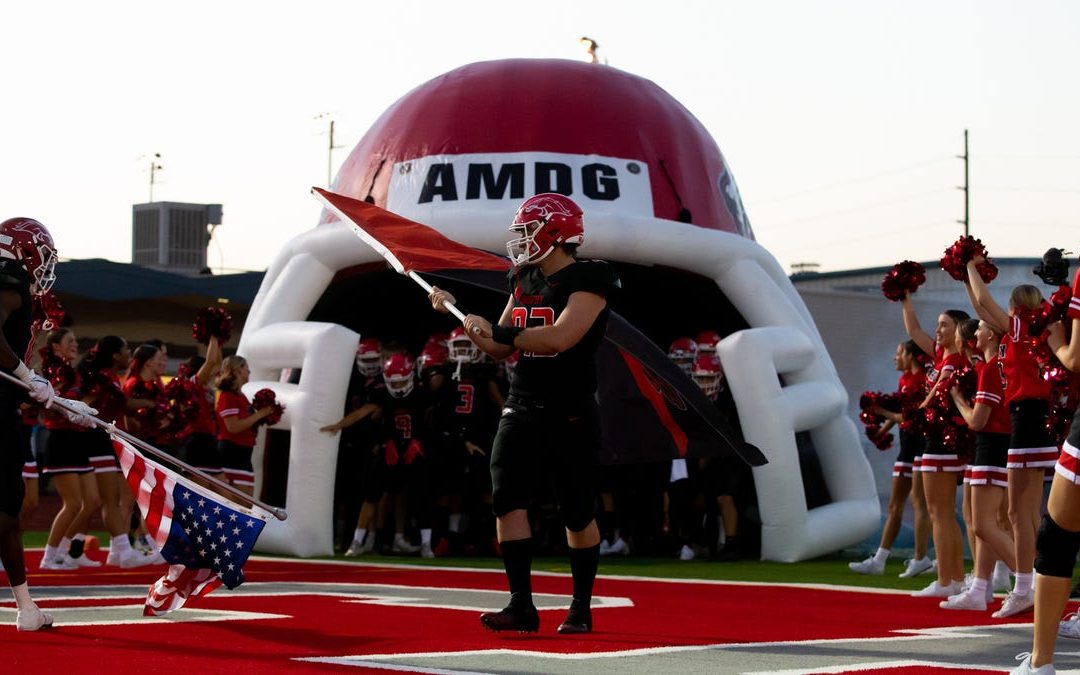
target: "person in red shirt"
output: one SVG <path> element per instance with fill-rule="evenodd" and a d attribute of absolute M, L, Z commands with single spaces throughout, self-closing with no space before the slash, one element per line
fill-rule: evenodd
<path fill-rule="evenodd" d="M 160 438 L 162 429 L 168 425 L 168 420 L 161 417 L 158 413 L 158 408 L 168 402 L 160 379 L 167 369 L 168 359 L 165 350 L 156 343 L 144 343 L 135 350 L 131 358 L 128 374 L 123 383 L 123 392 L 128 398 L 128 407 L 125 423 L 128 431 L 139 438 L 161 448 Z"/>
<path fill-rule="evenodd" d="M 239 356 L 230 356 L 223 360 L 218 383 L 219 394 L 215 409 L 220 424 L 218 432 L 218 446 L 226 479 L 232 484 L 247 494 L 253 494 L 254 484 L 254 474 L 251 456 L 256 440 L 256 426 L 273 411 L 269 405 L 254 412 L 250 402 L 240 389 L 249 381 L 250 369 L 246 360 Z"/>
<path fill-rule="evenodd" d="M 916 469 L 920 472 L 932 525 L 933 537 L 938 564 L 937 570 L 938 578 L 924 589 L 914 594 L 918 597 L 937 597 L 946 598 L 961 591 L 964 576 L 963 553 L 963 541 L 955 511 L 957 484 L 965 465 L 956 452 L 945 446 L 941 428 L 932 428 L 927 432 L 923 455 L 915 458 Z M 902 302 L 903 320 L 909 336 L 923 352 L 934 357 L 934 364 L 927 374 L 927 385 L 931 388 L 923 404 L 924 409 L 934 400 L 939 389 L 956 370 L 969 364 L 960 350 L 957 338 L 957 329 L 960 322 L 971 317 L 961 310 L 947 310 L 938 316 L 933 338 L 921 328 L 909 294 Z"/>
<path fill-rule="evenodd" d="M 1040 367 L 1027 344 L 1030 338 L 1023 314 L 1041 309 L 1043 302 L 1042 294 L 1034 285 L 1022 284 L 1012 289 L 1007 313 L 994 299 L 975 268 L 983 258 L 978 258 L 968 263 L 967 288 L 973 305 L 981 318 L 1003 335 L 998 353 L 1005 401 L 1010 412 L 1011 434 L 1008 456 L 1008 503 L 1015 547 L 1016 573 L 1015 587 L 994 617 L 1004 618 L 1029 610 L 1034 604 L 1033 571 L 1036 534 L 1040 521 L 1045 472 L 1056 464 L 1059 450 L 1046 425 L 1049 409 L 1050 384 L 1041 378 Z"/>
<path fill-rule="evenodd" d="M 183 461 L 208 474 L 219 478 L 222 473 L 222 461 L 217 442 L 218 425 L 214 408 L 214 395 L 209 388 L 214 377 L 219 373 L 222 362 L 222 355 L 218 339 L 212 336 L 208 343 L 205 357 L 195 356 L 190 358 L 182 366 L 176 377 L 186 377 L 191 383 L 197 415 L 181 433 L 182 440 L 179 454 Z"/>
<path fill-rule="evenodd" d="M 908 578 L 930 570 L 933 566 L 926 553 L 931 527 L 920 474 L 913 471 L 915 457 L 922 455 L 925 440 L 918 428 L 914 416 L 922 411 L 912 411 L 909 405 L 899 412 L 879 408 L 874 412 L 888 420 L 881 433 L 886 433 L 894 425 L 900 425 L 899 436 L 900 450 L 893 467 L 891 492 L 880 544 L 876 553 L 863 561 L 849 563 L 850 570 L 863 574 L 882 574 L 893 544 L 901 526 L 907 499 L 911 495 L 914 515 L 915 555 L 907 561 L 901 577 Z M 925 394 L 926 373 L 919 356 L 921 351 L 913 339 L 898 344 L 894 357 L 895 367 L 900 373 L 897 393 L 902 400 L 916 400 L 921 402 Z"/>
<path fill-rule="evenodd" d="M 41 569 L 75 569 L 80 565 L 68 556 L 68 549 L 71 543 L 69 532 L 77 532 L 100 506 L 100 498 L 87 453 L 86 428 L 69 421 L 56 410 L 46 409 L 43 416 L 43 423 L 48 432 L 46 460 L 42 473 L 47 475 L 61 497 L 62 505 L 52 523 L 41 563 Z M 71 329 L 63 328 L 50 332 L 41 351 L 41 371 L 51 382 L 55 391 L 66 398 L 79 398 L 79 376 L 71 365 L 78 355 L 77 338 Z"/>
<path fill-rule="evenodd" d="M 1080 541 L 1080 408 L 1074 414 L 1068 435 L 1057 461 L 1047 504 L 1047 513 L 1043 516 L 1037 539 L 1037 557 L 1035 567 L 1037 574 L 1033 645 L 1030 653 L 1013 673 L 1053 673 L 1054 646 L 1059 635 L 1075 638 L 1080 636 L 1080 619 L 1075 613 L 1067 621 L 1060 621 L 1067 605 Z M 1047 343 L 1063 366 L 1074 373 L 1080 373 L 1080 271 L 1073 281 L 1071 302 L 1065 322 L 1051 324 Z"/>
<path fill-rule="evenodd" d="M 980 321 L 976 333 L 977 347 L 986 359 L 974 365 L 978 376 L 977 391 L 969 402 L 955 385 L 950 390 L 950 395 L 971 430 L 976 433 L 976 454 L 970 470 L 970 484 L 973 528 L 976 537 L 975 564 L 972 582 L 968 590 L 941 603 L 942 608 L 984 611 L 993 593 L 990 581 L 996 561 L 1001 560 L 1015 570 L 1014 546 L 1011 534 L 1000 527 L 998 518 L 1008 483 L 1006 466 L 1011 426 L 1008 409 L 1005 404 L 998 359 L 998 348 L 1002 336 L 988 322 Z"/>
<path fill-rule="evenodd" d="M 114 451 L 112 439 L 104 429 L 93 429 L 87 433 L 90 462 L 94 469 L 102 504 L 102 515 L 105 527 L 110 533 L 109 551 L 105 564 L 129 568 L 142 566 L 155 562 L 155 558 L 131 547 L 128 533 L 134 499 L 122 473 Z M 92 405 L 99 410 L 99 418 L 124 430 L 126 416 L 136 408 L 129 408 L 129 402 L 139 406 L 148 403 L 137 399 L 129 401 L 121 383 L 120 374 L 128 372 L 132 358 L 131 349 L 122 337 L 111 335 L 101 338 L 78 365 L 84 391 Z"/>

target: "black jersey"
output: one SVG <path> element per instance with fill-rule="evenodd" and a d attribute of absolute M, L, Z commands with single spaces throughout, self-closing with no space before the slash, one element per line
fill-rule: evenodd
<path fill-rule="evenodd" d="M 385 388 L 376 390 L 374 403 L 378 404 L 382 410 L 383 440 L 393 440 L 399 453 L 404 453 L 411 440 L 421 440 L 425 435 L 424 419 L 427 407 L 426 397 L 419 388 L 414 387 L 410 394 L 401 398 L 393 397 Z"/>
<path fill-rule="evenodd" d="M 581 340 L 567 351 L 551 356 L 522 351 L 510 388 L 510 395 L 560 402 L 571 406 L 593 400 L 596 392 L 596 375 L 595 354 L 605 331 L 610 308 L 605 306 Z M 547 278 L 536 265 L 510 270 L 509 285 L 513 296 L 512 325 L 519 327 L 536 327 L 554 323 L 566 307 L 572 293 L 580 291 L 591 292 L 610 300 L 620 286 L 616 270 L 606 262 L 593 260 L 575 261 Z"/>
<path fill-rule="evenodd" d="M 479 443 L 483 439 L 491 435 L 494 430 L 494 412 L 490 394 L 490 386 L 495 377 L 495 363 L 469 363 L 462 364 L 459 371 L 455 363 L 445 374 L 442 385 L 435 394 L 435 410 L 434 419 L 439 432 L 450 437 Z"/>
<path fill-rule="evenodd" d="M 21 301 L 20 306 L 6 318 L 2 329 L 5 339 L 17 357 L 25 360 L 27 349 L 31 342 L 32 332 L 33 305 L 30 290 L 31 280 L 22 263 L 8 259 L 0 259 L 0 290 L 12 291 L 19 294 Z M 2 379 L 0 383 L 0 398 L 7 402 L 25 399 L 25 390 Z"/>

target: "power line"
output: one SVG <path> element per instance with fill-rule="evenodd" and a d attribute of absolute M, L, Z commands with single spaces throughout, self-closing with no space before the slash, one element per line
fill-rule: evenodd
<path fill-rule="evenodd" d="M 806 222 L 866 211 L 915 200 L 928 195 L 939 193 L 951 192 L 951 188 L 937 188 L 930 190 L 913 193 L 890 200 L 862 205 L 852 208 L 823 214 L 808 216 L 792 220 L 778 222 L 771 225 L 774 227 L 778 227 Z"/>
<path fill-rule="evenodd" d="M 856 177 L 820 186 L 810 188 L 768 199 L 754 201 L 757 205 L 774 203 L 811 193 L 826 191 L 854 184 L 871 181 L 881 178 L 904 173 L 943 161 L 951 158 L 942 156 L 927 160 L 914 164 L 863 177 Z"/>
<path fill-rule="evenodd" d="M 1080 189 L 1054 188 L 1020 187 L 988 186 L 986 187 L 972 188 L 973 191 L 1002 192 L 1048 193 L 1067 193 L 1080 194 Z"/>

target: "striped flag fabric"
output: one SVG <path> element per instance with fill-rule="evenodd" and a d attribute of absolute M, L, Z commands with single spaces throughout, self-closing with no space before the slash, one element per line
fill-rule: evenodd
<path fill-rule="evenodd" d="M 243 568 L 265 523 L 262 517 L 202 487 L 147 458 L 123 438 L 113 434 L 114 446 L 128 484 L 143 516 L 149 536 L 153 538 L 161 554 L 170 564 L 168 571 L 150 587 L 144 610 L 146 616 L 159 616 L 180 608 L 190 599 L 206 595 L 222 584 L 231 590 L 244 582 Z"/>

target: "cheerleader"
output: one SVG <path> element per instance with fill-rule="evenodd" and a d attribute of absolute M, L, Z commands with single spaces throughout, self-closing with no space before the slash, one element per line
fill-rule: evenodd
<path fill-rule="evenodd" d="M 1074 614 L 1069 621 L 1058 624 L 1069 598 L 1072 574 L 1080 542 L 1080 408 L 1074 415 L 1068 437 L 1057 461 L 1047 504 L 1047 514 L 1042 517 L 1037 539 L 1034 630 L 1032 652 L 1021 655 L 1022 663 L 1012 672 L 1016 675 L 1048 675 L 1055 672 L 1052 663 L 1054 649 L 1058 633 L 1067 637 L 1080 637 L 1080 622 Z M 1075 373 L 1080 372 L 1080 272 L 1073 283 L 1073 294 L 1067 320 L 1071 325 L 1070 337 L 1067 341 L 1065 327 L 1060 323 L 1051 324 L 1048 344 L 1065 367 Z"/>
<path fill-rule="evenodd" d="M 126 428 L 130 433 L 143 440 L 156 445 L 160 444 L 162 432 L 169 424 L 169 420 L 158 414 L 158 410 L 166 404 L 167 400 L 161 380 L 167 369 L 168 359 L 164 348 L 154 343 L 144 343 L 135 350 L 131 357 L 128 374 L 123 383 L 123 392 L 128 398 L 128 408 L 125 420 Z"/>
<path fill-rule="evenodd" d="M 1042 309 L 1043 297 L 1035 286 L 1025 284 L 1015 287 L 1010 295 L 1008 312 L 1000 308 L 975 268 L 985 259 L 978 257 L 968 263 L 966 285 L 971 300 L 981 319 L 1003 335 L 999 349 L 999 358 L 1004 389 L 1004 399 L 1010 411 L 1011 433 L 1008 455 L 1008 509 L 1015 547 L 1016 579 L 1014 588 L 994 617 L 1005 618 L 1028 610 L 1034 605 L 1033 567 L 1036 534 L 1039 524 L 1046 469 L 1055 465 L 1059 451 L 1046 426 L 1049 406 L 1050 384 L 1041 378 L 1039 365 L 1025 344 L 1029 339 L 1027 322 L 1021 317 L 1025 312 Z"/>
<path fill-rule="evenodd" d="M 880 545 L 876 553 L 864 561 L 848 563 L 851 570 L 863 574 L 882 574 L 893 543 L 900 529 L 907 500 L 911 494 L 914 517 L 915 554 L 905 565 L 905 570 L 898 576 L 909 578 L 930 570 L 934 566 L 926 553 L 931 527 L 920 474 L 913 471 L 915 457 L 923 455 L 924 437 L 919 430 L 916 417 L 923 413 L 917 407 L 904 405 L 901 412 L 889 411 L 878 406 L 873 412 L 885 418 L 888 423 L 881 433 L 888 433 L 888 426 L 899 425 L 900 450 L 893 467 L 891 492 Z M 896 368 L 900 373 L 897 393 L 902 401 L 922 401 L 925 394 L 926 373 L 919 358 L 921 351 L 914 339 L 898 344 L 894 358 Z"/>
<path fill-rule="evenodd" d="M 932 429 L 926 433 L 923 456 L 915 458 L 915 470 L 920 472 L 932 526 L 932 533 L 937 559 L 937 580 L 913 595 L 917 597 L 948 597 L 961 591 L 964 574 L 963 557 L 963 539 L 955 513 L 956 493 L 958 478 L 962 476 L 964 465 L 955 450 L 951 451 L 945 446 L 941 429 Z M 921 328 L 910 297 L 906 295 L 902 303 L 903 319 L 907 333 L 923 352 L 934 357 L 934 364 L 927 374 L 927 385 L 931 388 L 921 407 L 926 408 L 936 398 L 939 388 L 945 384 L 956 370 L 968 364 L 960 349 L 957 336 L 958 323 L 971 317 L 961 310 L 947 310 L 938 316 L 933 338 Z"/>
<path fill-rule="evenodd" d="M 242 386 L 249 381 L 250 369 L 245 358 L 236 355 L 225 358 L 222 363 L 218 384 L 219 394 L 215 408 L 219 423 L 218 446 L 226 479 L 232 484 L 249 495 L 253 494 L 254 474 L 251 457 L 256 440 L 256 428 L 259 423 L 272 413 L 273 409 L 270 405 L 253 412 L 250 401 L 241 391 Z"/>
<path fill-rule="evenodd" d="M 87 450 L 87 429 L 68 421 L 61 413 L 46 409 L 43 415 L 44 426 L 48 431 L 46 446 L 46 461 L 42 473 L 48 476 L 61 497 L 62 505 L 51 525 L 44 554 L 40 565 L 41 569 L 76 569 L 81 566 L 97 566 L 80 554 L 77 560 L 68 555 L 71 539 L 69 532 L 81 532 L 91 516 L 100 506 L 100 498 Z M 77 340 L 71 329 L 63 328 L 50 332 L 41 351 L 41 371 L 60 395 L 69 398 L 78 398 L 79 377 L 71 364 L 78 355 Z"/>
<path fill-rule="evenodd" d="M 222 355 L 217 337 L 210 337 L 205 358 L 197 356 L 192 357 L 183 364 L 177 374 L 177 378 L 186 378 L 190 381 L 197 415 L 181 432 L 182 440 L 180 455 L 184 461 L 207 474 L 217 477 L 223 473 L 221 456 L 217 444 L 217 424 L 214 409 L 214 396 L 210 388 L 214 377 L 221 371 Z"/>
<path fill-rule="evenodd" d="M 970 586 L 966 591 L 940 603 L 942 608 L 984 611 L 994 591 L 990 583 L 996 561 L 1001 560 L 1015 570 L 1014 547 L 1011 534 L 1000 527 L 998 516 L 1005 498 L 1008 478 L 1006 466 L 1010 435 L 1010 420 L 1000 376 L 998 351 L 1001 335 L 987 322 L 978 320 L 975 332 L 976 347 L 985 359 L 975 363 L 978 384 L 973 399 L 969 402 L 955 385 L 950 388 L 950 395 L 969 428 L 975 432 L 976 453 L 965 486 L 970 493 L 971 515 L 971 528 L 976 540 L 972 550 L 975 565 Z"/>
<path fill-rule="evenodd" d="M 150 564 L 154 559 L 131 547 L 128 537 L 128 528 L 134 503 L 134 498 L 122 474 L 109 434 L 103 429 L 94 429 L 87 432 L 90 459 L 101 498 L 103 523 L 110 534 L 110 543 L 106 564 L 129 568 Z M 79 364 L 79 371 L 85 394 L 92 406 L 98 409 L 98 417 L 124 430 L 130 402 L 121 385 L 120 374 L 129 371 L 132 354 L 126 341 L 114 334 L 101 338 Z"/>

